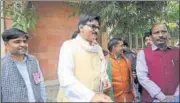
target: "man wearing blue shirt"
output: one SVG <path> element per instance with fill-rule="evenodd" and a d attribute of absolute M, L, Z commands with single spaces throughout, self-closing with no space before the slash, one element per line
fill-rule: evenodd
<path fill-rule="evenodd" d="M 2 37 L 6 48 L 7 50 L 7 55 L 1 59 L 1 101 L 4 102 L 45 102 L 47 101 L 47 97 L 45 89 L 44 81 L 42 73 L 40 69 L 38 61 L 34 56 L 27 54 L 28 46 L 28 42 L 27 44 L 28 38 L 28 34 L 25 32 L 15 28 L 10 28 L 2 33 Z"/>

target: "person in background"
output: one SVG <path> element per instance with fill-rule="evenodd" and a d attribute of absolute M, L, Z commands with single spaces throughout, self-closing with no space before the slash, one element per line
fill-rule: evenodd
<path fill-rule="evenodd" d="M 129 45 L 127 41 L 125 40 L 123 40 L 123 44 L 124 48 L 123 46 L 123 52 L 124 56 L 128 58 L 130 60 L 132 67 L 132 71 L 134 75 L 133 77 L 135 81 L 136 82 L 137 82 L 136 69 L 135 71 L 136 63 L 136 53 L 132 51 L 129 47 Z"/>
<path fill-rule="evenodd" d="M 142 86 L 143 87 L 142 94 L 142 102 L 166 102 L 170 100 L 176 96 L 179 96 L 179 85 L 180 81 L 179 76 L 179 49 L 175 47 L 169 47 L 167 44 L 168 38 L 170 34 L 169 33 L 168 26 L 163 23 L 160 23 L 152 25 L 151 34 L 152 39 L 153 43 L 152 42 L 152 47 L 146 48 L 145 49 L 140 51 L 137 56 L 137 62 L 136 67 L 138 80 Z"/>
<path fill-rule="evenodd" d="M 143 41 L 144 39 L 144 43 L 145 49 L 147 47 L 151 47 L 153 42 L 152 41 L 151 35 L 151 31 L 147 31 L 149 32 L 145 32 L 144 34 Z"/>
<path fill-rule="evenodd" d="M 107 52 L 104 48 L 103 51 L 103 53 L 105 57 L 105 59 L 108 54 L 108 50 Z"/>
<path fill-rule="evenodd" d="M 33 56 L 27 53 L 28 47 L 28 37 L 29 39 L 28 33 L 25 32 L 16 28 L 9 28 L 11 29 L 6 30 L 2 33 L 2 37 L 6 48 L 7 48 L 7 55 L 1 59 L 1 102 L 47 102 L 47 96 L 45 88 L 43 76 L 40 68 L 38 60 Z"/>
<path fill-rule="evenodd" d="M 109 54 L 107 59 L 108 63 L 108 75 L 113 88 L 111 88 L 109 94 L 114 101 L 117 102 L 131 102 L 135 100 L 135 89 L 133 85 L 134 85 L 134 81 L 133 81 L 131 65 L 130 61 L 124 56 L 123 51 L 123 40 L 120 38 L 113 38 L 109 40 L 108 45 Z"/>
<path fill-rule="evenodd" d="M 132 76 L 133 74 L 134 84 L 135 82 L 134 86 L 136 93 L 136 102 L 141 102 L 141 99 L 142 87 L 138 81 L 136 71 L 136 60 L 137 54 L 129 48 L 129 44 L 128 44 L 127 40 L 123 40 L 123 46 L 124 44 L 123 52 L 124 56 L 131 62 Z"/>
<path fill-rule="evenodd" d="M 60 102 L 112 102 L 112 101 L 109 96 L 105 95 L 103 92 L 107 90 L 112 87 L 111 86 L 106 72 L 106 64 L 104 56 L 102 52 L 102 49 L 98 44 L 96 40 L 100 29 L 100 16 L 95 16 L 84 14 L 85 15 L 81 15 L 78 24 L 78 30 L 80 31 L 74 39 L 68 40 L 64 42 L 60 50 L 59 60 L 58 67 L 58 77 L 60 84 L 59 92 L 57 97 L 57 101 Z"/>

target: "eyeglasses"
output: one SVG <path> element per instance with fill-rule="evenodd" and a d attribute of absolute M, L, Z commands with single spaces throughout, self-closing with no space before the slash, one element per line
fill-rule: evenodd
<path fill-rule="evenodd" d="M 84 24 L 90 27 L 95 30 L 96 29 L 100 30 L 100 27 L 93 24 Z"/>

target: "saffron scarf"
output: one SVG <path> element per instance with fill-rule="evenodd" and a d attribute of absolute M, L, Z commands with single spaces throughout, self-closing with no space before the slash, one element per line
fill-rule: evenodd
<path fill-rule="evenodd" d="M 108 76 L 111 84 L 112 86 L 112 68 L 110 58 L 110 56 L 108 56 L 108 69 L 107 73 L 108 71 Z M 111 98 L 114 102 L 114 95 L 113 88 L 111 88 L 109 92 Z"/>

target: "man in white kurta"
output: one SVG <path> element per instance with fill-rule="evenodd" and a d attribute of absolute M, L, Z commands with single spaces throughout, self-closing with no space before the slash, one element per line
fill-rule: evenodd
<path fill-rule="evenodd" d="M 106 90 L 110 88 L 110 84 L 106 73 L 106 63 L 102 52 L 102 48 L 96 43 L 97 35 L 99 31 L 100 21 L 100 17 L 98 16 L 81 15 L 80 18 L 78 25 L 78 29 L 79 33 L 78 35 L 75 39 L 69 40 L 64 42 L 60 50 L 58 69 L 58 74 L 60 85 L 59 92 L 57 97 L 57 101 L 60 102 L 112 102 L 110 98 L 104 94 L 103 95 L 103 90 Z"/>

